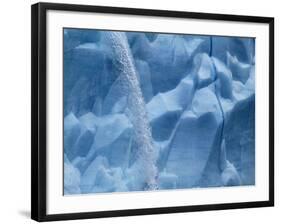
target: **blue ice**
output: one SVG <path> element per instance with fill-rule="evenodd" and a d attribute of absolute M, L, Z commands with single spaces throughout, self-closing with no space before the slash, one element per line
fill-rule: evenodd
<path fill-rule="evenodd" d="M 78 29 L 64 29 L 64 195 L 76 194 L 176 189 L 216 187 L 251 185 L 255 184 L 255 38 L 167 34 L 136 32 L 120 32 Z"/>

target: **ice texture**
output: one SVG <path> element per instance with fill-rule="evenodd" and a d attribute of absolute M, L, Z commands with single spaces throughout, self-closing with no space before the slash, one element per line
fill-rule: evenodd
<path fill-rule="evenodd" d="M 64 183 L 64 195 L 79 194 L 180 189 L 251 185 L 255 184 L 255 38 L 150 33 L 140 32 L 120 32 L 64 28 Z"/>

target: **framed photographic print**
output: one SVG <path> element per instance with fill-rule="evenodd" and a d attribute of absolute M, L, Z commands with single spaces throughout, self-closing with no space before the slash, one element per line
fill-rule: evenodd
<path fill-rule="evenodd" d="M 274 206 L 274 18 L 261 17 L 140 9 L 45 3 L 32 5 L 32 219 L 43 221 L 138 215 L 226 209 Z"/>

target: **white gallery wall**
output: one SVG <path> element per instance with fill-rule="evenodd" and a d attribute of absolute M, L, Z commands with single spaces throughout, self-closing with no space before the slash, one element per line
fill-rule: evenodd
<path fill-rule="evenodd" d="M 14 1 L 2 0 L 0 10 L 0 126 L 0 223 L 36 223 L 29 218 L 30 214 L 30 124 L 31 119 L 30 112 L 30 6 L 37 1 L 12 0 Z M 118 223 L 122 224 L 159 223 L 187 223 L 191 224 L 210 223 L 222 224 L 253 223 L 278 223 L 281 217 L 281 200 L 280 196 L 281 182 L 281 154 L 279 150 L 281 146 L 281 141 L 279 137 L 281 128 L 281 99 L 281 87 L 281 79 L 279 75 L 281 71 L 279 62 L 281 49 L 280 42 L 280 23 L 281 19 L 280 8 L 277 0 L 258 1 L 242 0 L 229 1 L 223 0 L 173 0 L 169 1 L 161 0 L 67 0 L 60 0 L 61 3 L 72 3 L 111 6 L 179 10 L 201 12 L 265 16 L 275 17 L 275 133 L 275 156 L 276 206 L 272 208 L 243 209 L 189 213 L 112 218 L 93 220 L 81 220 L 62 222 L 58 223 L 85 223 L 107 224 Z"/>

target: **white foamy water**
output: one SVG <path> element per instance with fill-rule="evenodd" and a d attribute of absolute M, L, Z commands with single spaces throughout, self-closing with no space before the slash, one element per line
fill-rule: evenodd
<path fill-rule="evenodd" d="M 139 179 L 147 190 L 157 189 L 157 182 L 156 151 L 154 146 L 150 127 L 146 110 L 145 103 L 141 90 L 140 85 L 135 67 L 133 61 L 132 55 L 129 47 L 127 38 L 125 34 L 121 32 L 111 32 L 107 34 L 107 38 L 112 47 L 114 56 L 120 70 L 120 77 L 125 87 L 124 90 L 124 95 L 127 95 L 129 113 L 130 115 L 130 119 L 133 125 L 135 134 L 135 140 L 137 145 L 138 151 L 137 156 L 137 160 L 132 167 L 132 175 L 137 175 Z"/>

